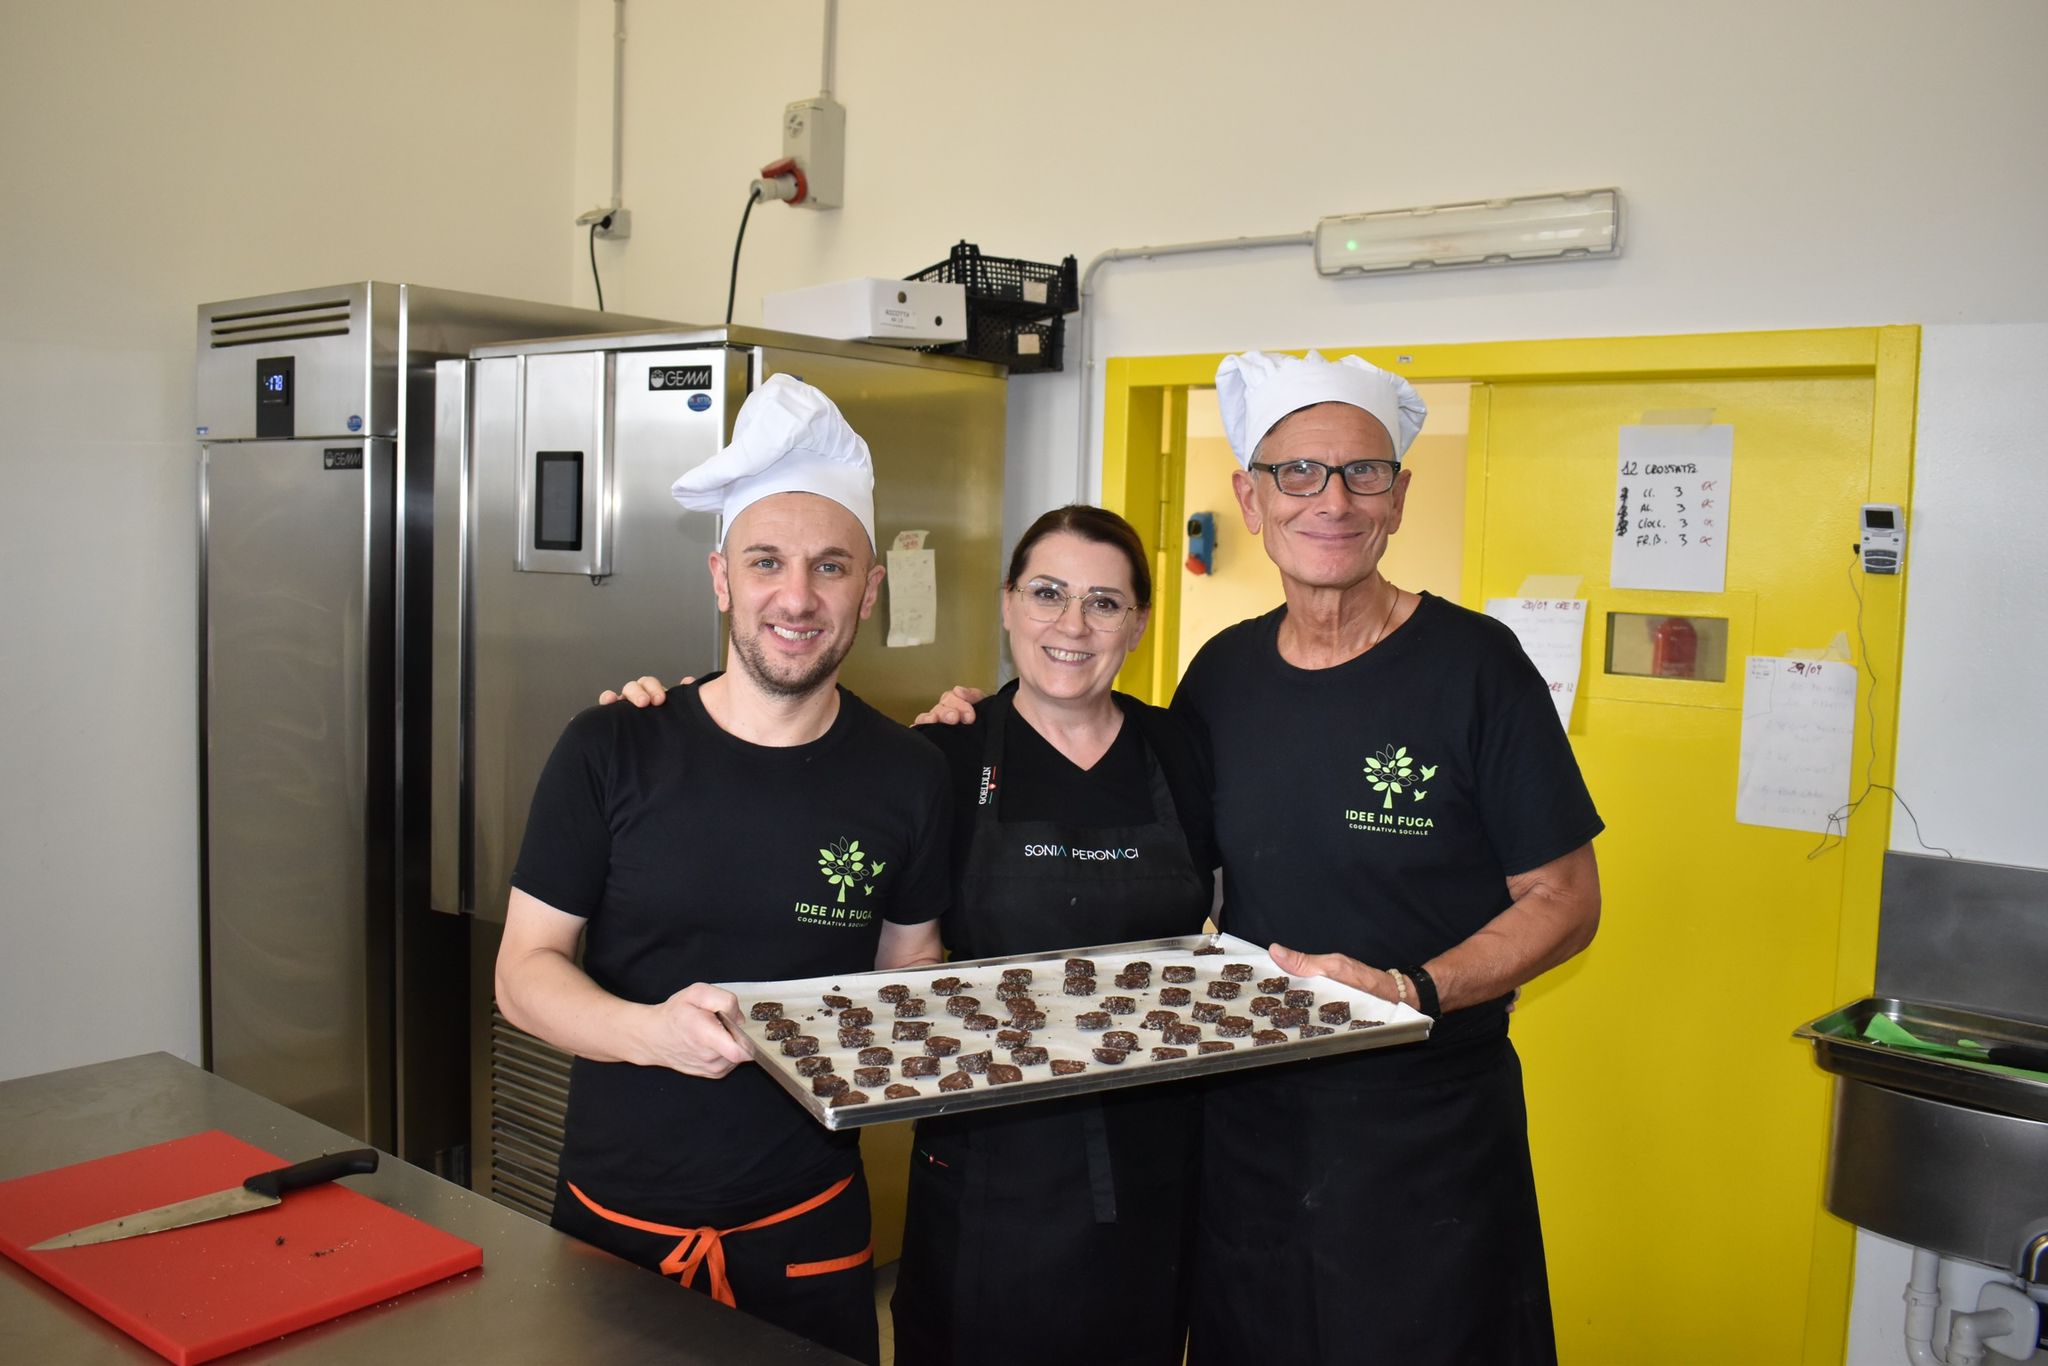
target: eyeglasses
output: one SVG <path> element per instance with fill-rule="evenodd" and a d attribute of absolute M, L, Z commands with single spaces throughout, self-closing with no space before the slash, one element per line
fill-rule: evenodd
<path fill-rule="evenodd" d="M 1375 459 L 1360 460 L 1337 466 L 1303 459 L 1279 463 L 1251 463 L 1250 469 L 1271 472 L 1280 491 L 1296 497 L 1315 497 L 1323 492 L 1332 475 L 1342 473 L 1345 486 L 1351 494 L 1364 496 L 1386 492 L 1391 488 L 1400 469 L 1400 462 Z"/>
<path fill-rule="evenodd" d="M 1051 624 L 1063 619 L 1069 602 L 1079 602 L 1083 622 L 1095 632 L 1109 632 L 1118 629 L 1135 608 L 1106 593 L 1092 592 L 1069 594 L 1052 585 L 1036 581 L 1011 588 L 1020 598 L 1025 615 L 1031 620 L 1041 624 Z"/>

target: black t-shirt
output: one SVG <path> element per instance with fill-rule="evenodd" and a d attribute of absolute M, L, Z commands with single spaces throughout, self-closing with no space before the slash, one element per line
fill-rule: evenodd
<path fill-rule="evenodd" d="M 1014 711 L 1005 727 L 1003 751 L 996 764 L 1001 791 L 998 811 L 1001 822 L 1057 821 L 1091 830 L 1143 825 L 1154 821 L 1148 756 L 1159 763 L 1195 870 L 1205 877 L 1220 863 L 1215 844 L 1208 762 L 1189 726 L 1170 712 L 1120 693 L 1112 694 L 1126 721 L 1110 747 L 1092 768 L 1083 771 Z M 967 725 L 926 725 L 917 729 L 944 753 L 950 776 L 955 817 L 952 868 L 956 890 L 972 849 L 974 820 L 982 802 L 988 724 L 985 710 Z M 993 950 L 978 944 L 960 916 L 949 916 L 943 931 L 946 945 L 955 958 L 984 956 Z M 1012 681 L 997 696 L 1013 702 L 1018 685 Z M 1079 947 L 1072 943 L 1046 943 L 1046 951 Z M 1185 932 L 1200 932 L 1203 918 L 1196 917 Z"/>
<path fill-rule="evenodd" d="M 1381 969 L 1422 963 L 1468 938 L 1511 904 L 1504 881 L 1583 846 L 1603 829 L 1543 680 L 1506 625 L 1425 593 L 1410 619 L 1367 653 L 1336 667 L 1308 671 L 1285 662 L 1277 645 L 1285 607 L 1220 632 L 1191 661 L 1172 706 L 1206 735 L 1216 774 L 1215 820 L 1224 869 L 1223 929 L 1258 943 L 1279 942 L 1306 952 L 1339 951 Z M 1440 1053 L 1464 1041 L 1506 1032 L 1506 997 L 1441 1018 L 1423 1051 Z M 1358 1055 L 1357 1066 L 1391 1075 L 1404 1071 L 1396 1049 Z"/>
<path fill-rule="evenodd" d="M 872 970 L 882 922 L 921 923 L 941 915 L 949 902 L 950 811 L 943 760 L 928 745 L 841 688 L 839 715 L 819 740 L 792 747 L 761 747 L 731 736 L 710 719 L 696 687 L 678 687 L 663 708 L 598 707 L 572 720 L 541 775 L 512 885 L 559 911 L 584 918 L 583 968 L 602 989 L 631 1002 L 657 1004 L 691 983 L 809 977 Z M 784 1192 L 807 1194 L 854 1169 L 856 1136 L 824 1130 L 757 1066 L 743 1065 L 722 1079 L 696 1078 L 664 1068 L 574 1060 L 562 1172 L 601 1204 L 662 1223 Z"/>

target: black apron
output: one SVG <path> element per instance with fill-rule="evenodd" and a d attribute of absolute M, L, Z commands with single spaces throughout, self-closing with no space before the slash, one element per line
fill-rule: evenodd
<path fill-rule="evenodd" d="M 892 1305 L 897 1366 L 1057 1362 L 1074 1356 L 1137 1366 L 1179 1366 L 1183 1355 L 1200 1095 L 1188 1084 L 1169 1083 L 920 1121 L 910 1175 L 904 1251 Z M 970 919 L 976 956 L 1022 954 L 1198 932 L 1211 905 L 1207 873 L 1194 867 L 1158 758 L 1146 748 L 1154 821 L 1134 828 L 1082 829 L 1055 822 L 999 822 L 1000 781 L 979 809 L 953 915 Z M 1134 850 L 1137 857 L 1088 862 L 1025 856 L 1026 845 Z M 989 702 L 983 762 L 993 771 L 1002 761 L 1009 699 Z M 1016 1323 L 989 1316 L 1003 1305 L 1030 1307 Z"/>
<path fill-rule="evenodd" d="M 1216 1078 L 1207 1094 L 1189 1366 L 1239 1366 L 1248 1361 L 1288 1362 L 1293 1366 L 1553 1366 L 1557 1363 L 1518 1060 L 1504 1034 L 1459 1044 L 1434 1060 L 1428 1079 L 1405 1085 L 1362 1085 L 1352 1058 L 1300 1063 Z"/>

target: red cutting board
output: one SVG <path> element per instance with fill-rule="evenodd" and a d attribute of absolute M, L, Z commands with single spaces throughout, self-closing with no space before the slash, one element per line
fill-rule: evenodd
<path fill-rule="evenodd" d="M 191 1366 L 396 1296 L 481 1265 L 481 1249 L 335 1183 L 286 1194 L 279 1206 L 185 1228 L 105 1243 L 36 1253 L 27 1247 L 74 1228 L 238 1185 L 248 1176 L 317 1154 L 280 1158 L 219 1131 L 209 1131 L 0 1184 L 0 1251 L 173 1362 Z"/>

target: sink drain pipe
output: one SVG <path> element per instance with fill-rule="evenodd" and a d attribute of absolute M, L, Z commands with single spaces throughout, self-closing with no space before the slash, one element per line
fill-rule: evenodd
<path fill-rule="evenodd" d="M 1933 1333 L 1940 1304 L 1939 1273 L 1941 1258 L 1937 1253 L 1915 1247 L 1906 1294 L 1905 1348 L 1912 1366 L 1979 1366 L 1994 1357 L 2000 1362 L 2020 1360 L 1991 1351 L 1987 1342 L 2015 1335 L 2022 1325 L 2009 1308 L 1981 1308 L 1974 1312 L 1951 1311 L 1946 1354 L 1933 1346 Z M 2030 1346 L 2036 1328 L 2029 1328 L 2024 1335 Z M 2026 1296 L 2015 1294 L 2018 1304 L 2027 1305 Z"/>

